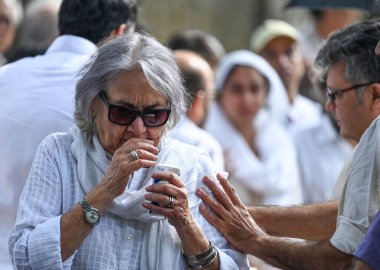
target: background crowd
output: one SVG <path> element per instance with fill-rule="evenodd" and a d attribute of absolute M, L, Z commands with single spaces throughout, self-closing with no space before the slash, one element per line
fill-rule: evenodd
<path fill-rule="evenodd" d="M 178 264 L 178 268 L 199 265 L 206 269 L 287 269 L 380 269 L 379 239 L 380 181 L 377 146 L 379 141 L 377 117 L 380 113 L 380 60 L 375 50 L 380 38 L 380 21 L 376 20 L 377 1 L 337 2 L 336 7 L 327 1 L 315 1 L 315 6 L 297 1 L 266 1 L 249 4 L 256 17 L 243 27 L 233 23 L 243 5 L 223 13 L 232 4 L 227 1 L 210 1 L 206 4 L 182 1 L 162 10 L 169 1 L 95 0 L 88 4 L 77 0 L 0 0 L 0 138 L 3 143 L 0 152 L 0 269 L 30 269 L 53 269 L 63 267 L 94 269 L 119 266 L 150 269 Z M 164 190 L 147 180 L 156 175 L 150 169 L 158 161 L 174 164 L 182 170 L 179 176 L 160 176 L 169 182 Z M 103 218 L 98 226 L 80 219 L 88 201 Z M 240 41 L 230 42 L 233 36 L 220 29 L 214 14 L 225 14 L 223 21 L 242 35 Z M 219 8 L 202 26 L 189 19 L 196 8 L 211 13 L 214 6 Z M 168 219 L 146 217 L 147 210 L 158 212 Z M 152 246 L 169 252 L 145 253 L 143 249 Z M 90 187 L 82 177 L 82 169 L 93 179 Z M 107 196 L 111 182 L 120 188 Z M 163 26 L 163 16 L 169 25 L 180 21 L 175 28 Z M 159 118 L 157 123 L 149 123 L 149 114 Z M 125 235 L 127 245 L 117 241 L 119 235 Z M 173 144 L 177 140 L 198 148 Z M 63 135 L 45 137 L 54 132 L 68 132 Z M 179 15 L 175 8 L 187 13 L 184 18 Z M 144 200 L 160 202 L 158 205 L 146 204 Z M 137 214 L 123 215 L 119 211 L 130 211 Z M 166 256 L 174 257 L 171 261 L 160 260 Z M 159 195 L 147 195 L 145 189 Z M 168 107 L 167 117 L 160 116 Z M 119 161 L 127 156 L 128 164 Z M 102 234 L 111 230 L 112 236 Z M 185 252 L 185 260 L 178 254 Z M 141 73 L 135 70 L 141 64 Z M 94 161 L 90 167 L 87 158 Z"/>

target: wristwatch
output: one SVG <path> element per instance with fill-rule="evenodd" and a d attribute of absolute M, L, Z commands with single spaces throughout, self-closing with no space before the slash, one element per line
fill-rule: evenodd
<path fill-rule="evenodd" d="M 100 215 L 98 209 L 97 209 L 93 207 L 83 198 L 82 200 L 77 203 L 80 205 L 81 205 L 84 211 L 84 215 L 86 222 L 90 223 L 91 224 L 97 224 L 100 220 Z"/>

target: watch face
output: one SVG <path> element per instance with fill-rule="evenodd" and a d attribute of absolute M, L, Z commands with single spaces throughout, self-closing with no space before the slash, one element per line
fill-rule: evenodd
<path fill-rule="evenodd" d="M 100 218 L 99 212 L 95 209 L 90 209 L 86 211 L 85 216 L 86 214 L 86 219 L 89 223 L 93 224 L 98 222 Z"/>

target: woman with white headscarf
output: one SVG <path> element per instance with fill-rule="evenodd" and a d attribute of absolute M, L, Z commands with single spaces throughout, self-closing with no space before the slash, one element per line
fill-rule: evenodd
<path fill-rule="evenodd" d="M 301 187 L 295 149 L 290 139 L 279 123 L 286 110 L 286 92 L 277 74 L 263 58 L 249 51 L 242 50 L 229 53 L 223 58 L 216 71 L 216 80 L 217 94 L 216 101 L 212 107 L 205 127 L 221 144 L 225 154 L 226 168 L 229 173 L 231 182 L 236 189 L 243 202 L 248 205 L 266 205 L 270 204 L 285 205 L 301 203 L 302 199 Z"/>

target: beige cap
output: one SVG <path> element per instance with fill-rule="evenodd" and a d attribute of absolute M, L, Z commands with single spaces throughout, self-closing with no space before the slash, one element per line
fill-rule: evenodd
<path fill-rule="evenodd" d="M 252 33 L 250 41 L 250 49 L 258 53 L 273 39 L 279 37 L 287 37 L 292 39 L 298 42 L 299 40 L 299 34 L 297 30 L 293 26 L 288 23 L 284 21 L 271 19 L 267 19 Z"/>

